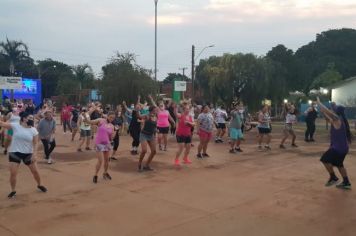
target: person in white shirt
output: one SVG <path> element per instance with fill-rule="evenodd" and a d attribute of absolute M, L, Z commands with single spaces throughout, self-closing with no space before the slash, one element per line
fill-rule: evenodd
<path fill-rule="evenodd" d="M 216 144 L 217 143 L 222 143 L 223 141 L 223 137 L 226 132 L 226 121 L 228 116 L 224 106 L 223 104 L 221 107 L 217 108 L 213 114 L 217 131 L 215 139 Z"/>
<path fill-rule="evenodd" d="M 21 162 L 28 166 L 32 173 L 37 183 L 38 189 L 43 192 L 47 192 L 47 190 L 41 183 L 41 179 L 37 168 L 36 161 L 37 154 L 38 132 L 34 127 L 34 116 L 22 111 L 19 115 L 20 117 L 20 122 L 9 123 L 0 121 L 0 126 L 9 129 L 13 129 L 13 136 L 11 144 L 9 150 L 10 174 L 10 181 L 12 192 L 8 196 L 8 198 L 12 198 L 16 196 L 16 186 L 18 169 Z"/>

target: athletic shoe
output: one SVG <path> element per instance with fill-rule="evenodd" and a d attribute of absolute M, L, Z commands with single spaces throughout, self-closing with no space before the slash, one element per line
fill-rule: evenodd
<path fill-rule="evenodd" d="M 104 173 L 103 176 L 104 179 L 107 180 L 112 180 L 112 178 L 108 173 Z"/>
<path fill-rule="evenodd" d="M 191 164 L 192 162 L 188 157 L 184 157 L 186 158 L 183 158 L 183 163 L 186 164 Z"/>
<path fill-rule="evenodd" d="M 80 148 L 77 149 L 78 152 L 82 152 L 82 149 Z"/>
<path fill-rule="evenodd" d="M 221 139 L 219 139 L 218 141 L 219 143 L 223 143 L 225 142 Z"/>
<path fill-rule="evenodd" d="M 197 156 L 197 158 L 201 158 L 199 159 L 203 158 L 203 155 L 200 153 L 198 153 Z"/>
<path fill-rule="evenodd" d="M 207 158 L 210 157 L 207 153 L 203 153 L 202 156 Z"/>
<path fill-rule="evenodd" d="M 49 157 L 47 161 L 47 164 L 52 164 L 53 162 L 52 163 L 52 158 Z"/>
<path fill-rule="evenodd" d="M 352 184 L 343 182 L 337 185 L 335 186 L 340 189 L 351 190 L 351 185 Z"/>
<path fill-rule="evenodd" d="M 271 147 L 269 145 L 265 145 L 264 148 L 268 150 L 271 150 Z"/>
<path fill-rule="evenodd" d="M 47 192 L 47 188 L 41 185 L 39 185 L 37 186 L 39 190 L 43 192 Z"/>
<path fill-rule="evenodd" d="M 234 149 L 238 152 L 242 152 L 244 151 L 240 148 L 236 148 Z"/>
<path fill-rule="evenodd" d="M 235 154 L 237 152 L 233 149 L 231 149 L 230 148 L 229 153 Z"/>
<path fill-rule="evenodd" d="M 94 176 L 93 179 L 93 183 L 95 183 L 96 184 L 98 180 L 98 176 Z"/>
<path fill-rule="evenodd" d="M 339 179 L 337 177 L 335 178 L 330 177 L 326 184 L 324 185 L 327 187 L 329 187 L 337 183 Z"/>
<path fill-rule="evenodd" d="M 175 159 L 174 162 L 175 167 L 176 166 L 180 166 L 180 162 L 179 159 Z"/>
<path fill-rule="evenodd" d="M 286 147 L 282 144 L 280 144 L 279 148 L 280 146 L 280 149 L 286 149 Z"/>
<path fill-rule="evenodd" d="M 298 144 L 297 146 L 294 142 L 291 146 L 295 148 L 299 147 L 298 146 Z"/>
<path fill-rule="evenodd" d="M 16 195 L 16 191 L 12 191 L 8 196 L 8 198 L 14 198 Z"/>
<path fill-rule="evenodd" d="M 149 166 L 145 166 L 141 169 L 143 169 L 143 171 L 154 171 L 154 169 Z"/>

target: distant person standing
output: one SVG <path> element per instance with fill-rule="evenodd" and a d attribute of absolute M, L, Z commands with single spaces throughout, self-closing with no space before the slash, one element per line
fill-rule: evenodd
<path fill-rule="evenodd" d="M 82 147 L 85 142 L 86 144 L 86 150 L 91 150 L 90 147 L 90 142 L 92 134 L 92 129 L 91 124 L 85 121 L 86 120 L 90 120 L 90 116 L 88 112 L 86 107 L 83 107 L 81 111 L 81 113 L 78 119 L 78 126 L 80 129 L 80 141 L 79 145 L 77 149 L 78 152 L 82 152 L 81 146 Z"/>
<path fill-rule="evenodd" d="M 35 114 L 36 106 L 34 104 L 32 98 L 27 105 L 24 107 L 26 107 L 25 110 L 28 114 L 34 115 Z"/>
<path fill-rule="evenodd" d="M 209 157 L 207 153 L 208 144 L 212 137 L 213 127 L 214 123 L 214 119 L 211 113 L 210 112 L 210 108 L 207 104 L 202 107 L 202 111 L 199 115 L 197 119 L 197 132 L 200 138 L 200 142 L 198 148 L 198 152 L 197 156 L 198 158 Z"/>
<path fill-rule="evenodd" d="M 71 115 L 72 107 L 67 104 L 69 103 L 64 103 L 62 108 L 61 115 L 61 119 L 63 127 L 64 134 L 66 133 L 67 129 L 67 128 L 71 131 L 70 123 L 70 119 Z"/>
<path fill-rule="evenodd" d="M 80 106 L 78 105 L 77 107 L 73 107 L 75 108 L 71 111 L 72 115 L 71 113 L 70 123 L 72 131 L 72 137 L 71 141 L 74 141 L 74 139 L 78 131 L 78 123 Z"/>
<path fill-rule="evenodd" d="M 305 120 L 307 128 L 305 134 L 305 142 L 315 142 L 314 137 L 314 135 L 316 128 L 315 122 L 317 118 L 318 114 L 316 107 L 317 105 L 313 103 L 305 112 Z"/>
<path fill-rule="evenodd" d="M 269 150 L 271 149 L 269 143 L 270 145 L 271 137 L 271 121 L 270 110 L 268 105 L 264 105 L 261 111 L 259 112 L 258 117 L 258 126 L 257 126 L 259 134 L 258 137 L 258 149 L 261 150 L 262 150 L 262 146 L 263 138 L 266 137 L 267 137 L 265 146 L 265 149 Z"/>
<path fill-rule="evenodd" d="M 231 118 L 230 125 L 230 137 L 231 141 L 230 144 L 231 146 L 230 153 L 242 152 L 241 148 L 240 147 L 241 140 L 243 139 L 242 127 L 243 121 L 242 116 L 238 109 L 239 109 L 239 106 L 237 104 L 233 104 L 234 108 L 231 112 L 230 114 Z"/>
<path fill-rule="evenodd" d="M 281 149 L 285 149 L 284 143 L 289 136 L 292 136 L 292 141 L 291 146 L 296 148 L 297 147 L 298 147 L 295 142 L 296 138 L 296 133 L 295 135 L 294 127 L 297 122 L 297 113 L 294 105 L 290 104 L 285 104 L 284 112 L 285 118 L 285 122 L 284 131 L 283 129 L 284 136 L 281 141 L 280 146 Z"/>
<path fill-rule="evenodd" d="M 215 118 L 215 122 L 217 130 L 215 141 L 217 143 L 222 143 L 223 141 L 223 137 L 226 132 L 226 121 L 228 117 L 224 104 L 223 106 L 218 107 L 213 114 L 214 118 Z"/>
<path fill-rule="evenodd" d="M 45 117 L 41 119 L 38 125 L 38 128 L 39 136 L 42 142 L 44 148 L 45 158 L 46 159 L 48 164 L 52 164 L 52 160 L 51 156 L 50 156 L 56 146 L 55 137 L 56 126 L 56 122 L 53 118 L 53 115 L 51 111 L 46 111 L 44 114 Z"/>

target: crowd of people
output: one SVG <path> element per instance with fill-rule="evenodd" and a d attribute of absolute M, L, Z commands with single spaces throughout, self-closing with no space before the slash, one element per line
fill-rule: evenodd
<path fill-rule="evenodd" d="M 94 149 L 97 154 L 97 162 L 92 179 L 93 183 L 97 183 L 100 170 L 103 166 L 103 178 L 107 180 L 113 179 L 109 173 L 109 162 L 117 160 L 117 152 L 122 134 L 129 134 L 132 138 L 131 155 L 139 155 L 137 166 L 138 172 L 153 171 L 151 164 L 157 152 L 157 144 L 159 151 L 165 152 L 169 149 L 168 134 L 175 135 L 178 148 L 173 163 L 178 168 L 182 163 L 188 165 L 192 163 L 190 152 L 194 146 L 192 140 L 195 132 L 199 138 L 196 156 L 199 159 L 210 157 L 208 153 L 209 143 L 213 140 L 217 143 L 229 142 L 229 153 L 233 154 L 243 152 L 241 145 L 249 115 L 246 108 L 242 102 L 233 102 L 228 110 L 222 105 L 215 108 L 209 104 L 203 105 L 193 104 L 191 100 L 185 100 L 177 104 L 173 101 L 155 100 L 150 95 L 147 102 L 140 102 L 142 97 L 138 96 L 137 102 L 128 106 L 125 102 L 115 107 L 108 105 L 104 106 L 99 102 L 90 103 L 84 106 L 63 104 L 59 119 L 64 133 L 71 132 L 71 140 L 76 142 L 79 135 L 79 141 L 77 147 L 78 152 L 89 151 Z M 45 159 L 48 164 L 53 164 L 52 153 L 56 146 L 55 136 L 57 125 L 55 117 L 56 112 L 54 104 L 50 100 L 46 100 L 36 107 L 31 100 L 25 103 L 20 100 L 11 103 L 8 99 L 0 109 L 1 117 L 0 121 L 2 142 L 4 153 L 9 155 L 11 193 L 7 196 L 12 199 L 16 194 L 16 179 L 18 168 L 21 162 L 28 166 L 36 181 L 38 189 L 44 192 L 48 190 L 42 185 L 36 162 L 39 139 L 42 143 Z M 350 189 L 351 185 L 343 164 L 344 159 L 348 152 L 351 136 L 350 129 L 342 106 L 333 105 L 330 109 L 321 104 L 319 100 L 309 106 L 305 113 L 306 129 L 304 142 L 314 142 L 315 121 L 320 111 L 331 125 L 331 142 L 330 149 L 322 156 L 321 160 L 330 176 L 325 186 L 330 186 L 339 182 L 333 169 L 334 166 L 338 168 L 344 180 L 336 186 L 345 189 Z M 271 150 L 272 117 L 270 107 L 265 104 L 256 116 L 256 123 L 258 131 L 257 146 L 259 150 Z M 279 145 L 279 149 L 286 149 L 285 142 L 291 136 L 291 148 L 297 148 L 296 135 L 294 128 L 298 120 L 298 113 L 293 104 L 285 104 L 282 115 L 284 119 L 283 137 Z"/>

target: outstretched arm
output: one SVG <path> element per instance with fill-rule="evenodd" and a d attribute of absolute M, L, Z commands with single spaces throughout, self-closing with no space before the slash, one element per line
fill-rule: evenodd
<path fill-rule="evenodd" d="M 327 120 L 337 129 L 339 129 L 341 126 L 341 122 L 339 118 L 334 112 L 330 110 L 325 106 L 321 103 L 319 97 L 317 97 L 317 103 L 320 109 L 320 110 L 324 115 Z"/>
<path fill-rule="evenodd" d="M 148 95 L 148 97 L 150 100 L 153 106 L 157 107 L 157 105 L 154 100 L 152 96 L 150 95 Z"/>

